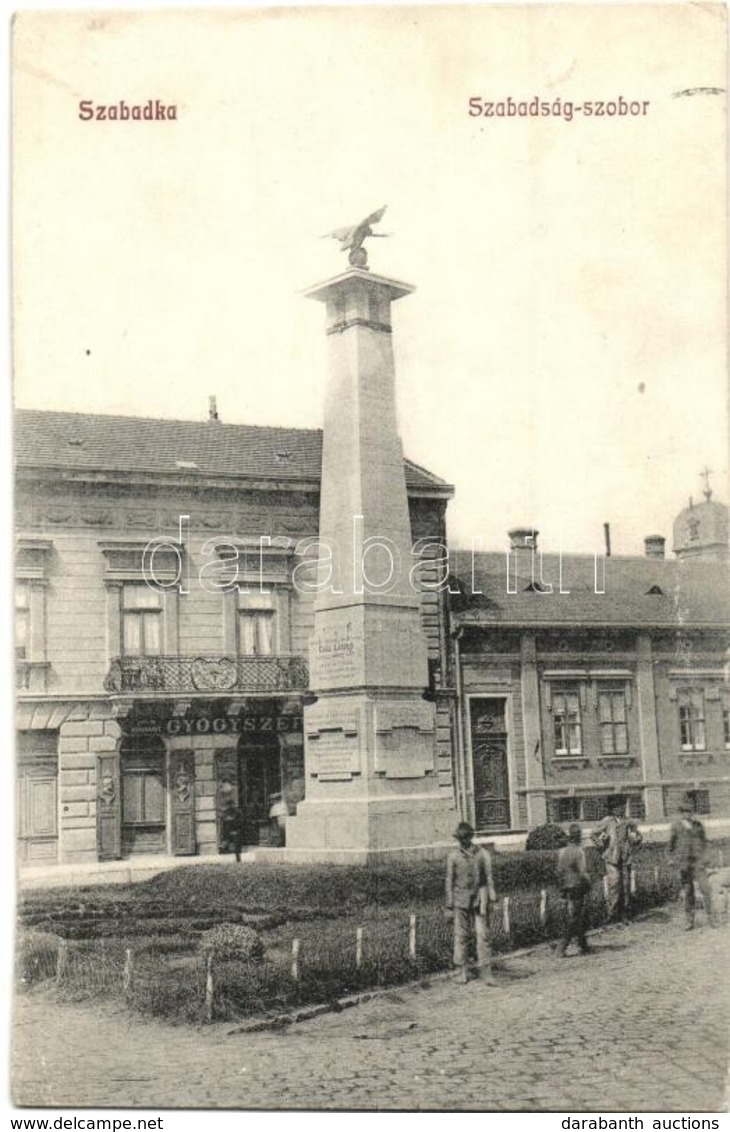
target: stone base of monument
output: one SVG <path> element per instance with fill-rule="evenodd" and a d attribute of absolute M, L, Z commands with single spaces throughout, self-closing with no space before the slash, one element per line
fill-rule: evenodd
<path fill-rule="evenodd" d="M 252 851 L 254 863 L 277 863 L 291 865 L 315 865 L 319 864 L 364 866 L 369 867 L 394 862 L 433 860 L 444 860 L 455 843 L 452 837 L 449 842 L 419 846 L 377 850 L 357 849 L 323 849 L 257 848 Z"/>
<path fill-rule="evenodd" d="M 457 818 L 450 801 L 431 794 L 330 801 L 303 801 L 297 808 L 297 815 L 287 821 L 286 848 L 281 850 L 256 850 L 256 860 L 273 859 L 291 862 L 373 863 L 382 859 L 440 857 L 453 845 L 453 833 Z"/>

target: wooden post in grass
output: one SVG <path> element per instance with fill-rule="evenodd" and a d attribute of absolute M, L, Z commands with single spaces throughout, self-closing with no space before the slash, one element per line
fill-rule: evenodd
<path fill-rule="evenodd" d="M 410 917 L 409 944 L 409 956 L 411 961 L 415 962 L 417 958 L 417 918 L 416 914 L 411 914 Z"/>
<path fill-rule="evenodd" d="M 67 967 L 68 957 L 68 944 L 66 940 L 62 939 L 59 944 L 57 955 L 56 970 L 56 986 L 60 985 L 63 979 Z"/>
<path fill-rule="evenodd" d="M 292 956 L 291 975 L 293 980 L 297 983 L 299 983 L 300 977 L 299 958 L 300 948 L 300 939 L 294 939 L 292 943 Z"/>
<path fill-rule="evenodd" d="M 123 972 L 123 989 L 125 993 L 131 988 L 133 964 L 131 947 L 125 950 L 125 956 Z"/>
<path fill-rule="evenodd" d="M 547 890 L 543 888 L 540 891 L 540 903 L 539 916 L 541 927 L 545 928 L 547 921 Z"/>
<path fill-rule="evenodd" d="M 213 967 L 213 956 L 212 952 L 208 952 L 207 956 L 206 979 L 204 1013 L 204 1020 L 206 1024 L 211 1024 L 213 1017 L 213 1004 L 214 990 Z"/>
<path fill-rule="evenodd" d="M 505 934 L 509 937 L 511 933 L 510 904 L 510 897 L 506 895 L 503 899 L 503 905 L 502 909 L 503 913 L 503 927 Z"/>
<path fill-rule="evenodd" d="M 363 958 L 363 927 L 358 927 L 356 931 L 356 943 L 355 964 L 358 971 L 361 967 Z"/>
<path fill-rule="evenodd" d="M 659 868 L 656 864 L 653 869 L 653 872 L 655 888 L 659 889 Z"/>

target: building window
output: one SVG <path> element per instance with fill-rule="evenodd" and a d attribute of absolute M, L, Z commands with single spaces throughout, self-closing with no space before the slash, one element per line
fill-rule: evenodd
<path fill-rule="evenodd" d="M 682 751 L 705 751 L 705 725 L 704 692 L 699 689 L 685 689 L 678 692 L 680 735 L 680 743 Z"/>
<path fill-rule="evenodd" d="M 643 820 L 645 816 L 644 798 L 640 792 L 626 795 L 584 795 L 555 797 L 550 800 L 550 810 L 551 820 L 560 823 L 568 823 L 572 821 L 598 822 L 611 813 L 634 820 Z"/>
<path fill-rule="evenodd" d="M 160 593 L 144 583 L 127 583 L 122 586 L 122 632 L 123 652 L 125 656 L 159 656 L 162 651 L 161 643 L 162 639 L 161 628 L 162 614 Z"/>
<path fill-rule="evenodd" d="M 15 591 L 15 640 L 16 660 L 28 660 L 30 639 L 30 597 L 28 585 L 18 584 Z"/>
<path fill-rule="evenodd" d="M 558 756 L 580 755 L 582 748 L 579 694 L 577 690 L 556 690 L 553 694 L 553 709 L 555 752 Z"/>
<path fill-rule="evenodd" d="M 239 593 L 238 628 L 238 651 L 241 656 L 268 656 L 276 652 L 276 615 L 272 595 Z"/>
<path fill-rule="evenodd" d="M 601 754 L 606 755 L 619 755 L 628 753 L 628 733 L 626 717 L 626 697 L 623 689 L 607 689 L 599 691 L 599 715 L 601 739 Z"/>
<path fill-rule="evenodd" d="M 562 823 L 567 823 L 580 820 L 581 813 L 580 806 L 580 800 L 576 797 L 564 797 L 554 799 L 552 808 L 553 810 L 553 820 Z"/>
<path fill-rule="evenodd" d="M 723 691 L 722 700 L 723 731 L 725 748 L 730 749 L 730 693 Z"/>
<path fill-rule="evenodd" d="M 686 792 L 689 801 L 693 808 L 693 813 L 701 815 L 710 815 L 710 802 L 708 789 L 695 789 Z"/>
<path fill-rule="evenodd" d="M 639 794 L 629 794 L 627 802 L 627 816 L 632 819 L 637 820 L 643 820 L 645 817 L 645 807 L 643 795 Z"/>

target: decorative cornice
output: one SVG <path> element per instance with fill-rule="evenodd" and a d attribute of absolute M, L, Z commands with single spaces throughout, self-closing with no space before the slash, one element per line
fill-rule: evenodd
<path fill-rule="evenodd" d="M 331 335 L 337 333 L 341 333 L 353 327 L 358 326 L 389 334 L 392 334 L 392 328 L 388 324 L 373 321 L 359 317 L 351 318 L 336 323 L 326 329 L 326 335 Z"/>

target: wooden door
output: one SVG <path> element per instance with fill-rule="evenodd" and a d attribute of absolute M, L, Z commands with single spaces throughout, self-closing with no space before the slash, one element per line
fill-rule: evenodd
<path fill-rule="evenodd" d="M 163 741 L 158 736 L 139 736 L 125 740 L 121 751 L 122 855 L 163 853 L 166 849 L 166 820 L 165 749 Z"/>
<path fill-rule="evenodd" d="M 471 698 L 470 704 L 472 763 L 473 768 L 475 823 L 477 830 L 486 832 L 509 829 L 511 825 L 509 786 L 507 733 L 506 728 L 505 698 Z"/>
<path fill-rule="evenodd" d="M 44 762 L 35 766 L 21 767 L 19 772 L 17 813 L 18 831 L 18 855 L 20 864 L 31 865 L 55 861 L 57 857 L 58 839 L 57 795 L 57 769 L 55 764 Z"/>

